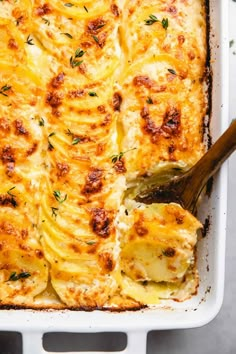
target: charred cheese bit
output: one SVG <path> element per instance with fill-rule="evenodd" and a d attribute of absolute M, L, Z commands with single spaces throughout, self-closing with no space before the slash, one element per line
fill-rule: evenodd
<path fill-rule="evenodd" d="M 197 240 L 197 230 L 201 228 L 201 223 L 187 211 L 183 209 L 178 205 L 173 203 L 169 204 L 155 204 L 148 206 L 140 204 L 130 203 L 127 208 L 119 220 L 118 228 L 120 228 L 121 236 L 121 261 L 120 266 L 122 272 L 134 281 L 139 283 L 140 286 L 133 284 L 139 295 L 138 289 L 145 282 L 152 282 L 150 286 L 143 288 L 143 298 L 147 297 L 147 303 L 151 302 L 155 303 L 154 297 L 160 297 L 156 283 L 175 283 L 180 284 L 188 269 L 194 264 L 194 250 Z M 129 288 L 131 283 L 128 280 L 124 282 L 124 292 L 126 282 Z M 137 300 L 138 294 L 134 298 Z M 157 292 L 153 291 L 156 287 Z M 167 290 L 169 285 L 167 284 Z"/>

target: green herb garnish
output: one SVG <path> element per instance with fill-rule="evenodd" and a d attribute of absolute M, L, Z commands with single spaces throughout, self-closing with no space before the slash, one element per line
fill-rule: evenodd
<path fill-rule="evenodd" d="M 51 207 L 52 212 L 52 216 L 53 218 L 54 216 L 55 220 L 58 214 L 57 213 L 59 209 L 54 207 Z"/>
<path fill-rule="evenodd" d="M 162 27 L 166 30 L 167 30 L 169 23 L 168 18 L 163 18 L 161 22 L 162 23 Z"/>
<path fill-rule="evenodd" d="M 92 36 L 95 42 L 99 44 L 99 40 L 97 36 L 93 35 Z"/>
<path fill-rule="evenodd" d="M 168 69 L 169 72 L 174 75 L 177 75 L 176 71 L 173 69 Z"/>
<path fill-rule="evenodd" d="M 78 136 L 77 138 L 73 138 L 72 143 L 72 145 L 74 145 L 78 144 L 81 140 Z"/>
<path fill-rule="evenodd" d="M 45 126 L 45 123 L 44 118 L 40 117 L 39 120 L 39 126 Z"/>
<path fill-rule="evenodd" d="M 7 97 L 8 96 L 5 92 L 11 89 L 11 86 L 10 86 L 6 84 L 7 85 L 2 86 L 0 90 L 0 94 L 2 94 L 2 95 Z"/>
<path fill-rule="evenodd" d="M 124 152 L 120 152 L 119 154 L 113 155 L 110 157 L 113 164 L 114 164 L 118 161 L 119 161 L 123 158 L 124 154 L 128 153 L 128 152 L 136 149 L 137 148 L 133 148 L 131 149 L 130 149 Z"/>
<path fill-rule="evenodd" d="M 24 279 L 29 277 L 32 275 L 28 272 L 22 272 L 18 274 L 16 272 L 12 272 L 8 280 L 9 281 L 16 281 L 20 279 Z"/>
<path fill-rule="evenodd" d="M 44 18 L 41 19 L 45 22 L 46 25 L 47 23 L 48 27 L 50 25 L 50 21 L 48 19 Z"/>
<path fill-rule="evenodd" d="M 146 101 L 146 103 L 151 104 L 153 104 L 153 101 L 151 97 L 148 97 Z"/>
<path fill-rule="evenodd" d="M 71 3 L 65 3 L 64 6 L 69 7 L 73 7 L 75 5 Z"/>
<path fill-rule="evenodd" d="M 167 30 L 169 23 L 168 18 L 163 18 L 162 21 L 159 21 L 155 15 L 151 14 L 148 19 L 144 20 L 146 26 L 147 25 L 152 25 L 157 22 L 159 22 L 163 25 L 161 26 L 166 30 Z"/>
<path fill-rule="evenodd" d="M 27 43 L 29 45 L 34 45 L 33 40 L 34 39 L 29 37 L 31 36 L 29 34 L 25 43 Z"/>
<path fill-rule="evenodd" d="M 151 25 L 155 23 L 155 22 L 159 22 L 159 21 L 155 15 L 151 14 L 150 16 L 149 14 L 149 19 L 144 20 L 145 24 L 147 25 Z"/>
<path fill-rule="evenodd" d="M 96 244 L 96 241 L 86 241 L 87 246 L 88 245 L 92 245 Z"/>
<path fill-rule="evenodd" d="M 55 132 L 53 132 L 49 134 L 48 137 L 48 148 L 50 151 L 54 150 L 54 147 L 51 142 L 49 138 L 55 135 Z"/>
<path fill-rule="evenodd" d="M 71 39 L 73 39 L 72 35 L 68 33 L 59 33 L 66 36 Z"/>
<path fill-rule="evenodd" d="M 70 64 L 72 68 L 76 67 L 82 64 L 83 60 L 78 61 L 77 59 L 82 57 L 85 53 L 85 51 L 84 51 L 79 48 L 75 51 L 75 55 L 70 58 Z"/>
<path fill-rule="evenodd" d="M 64 195 L 64 197 L 62 197 L 61 192 L 57 190 L 56 189 L 53 193 L 53 195 L 57 201 L 61 204 L 67 199 L 67 194 Z"/>
<path fill-rule="evenodd" d="M 11 199 L 10 202 L 12 205 L 14 207 L 18 206 L 17 201 L 15 199 L 16 195 L 14 195 L 11 191 L 15 189 L 16 187 L 14 186 L 8 190 L 7 193 L 10 197 L 11 195 Z"/>
<path fill-rule="evenodd" d="M 13 187 L 8 190 L 7 193 L 9 195 L 13 197 L 14 197 L 16 196 L 12 193 L 10 192 L 16 188 L 14 185 Z"/>
<path fill-rule="evenodd" d="M 91 90 L 88 94 L 90 95 L 88 96 L 94 97 L 98 97 L 97 93 L 92 91 Z"/>

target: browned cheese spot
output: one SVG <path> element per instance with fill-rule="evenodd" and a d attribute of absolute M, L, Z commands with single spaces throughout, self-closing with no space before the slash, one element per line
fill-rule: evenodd
<path fill-rule="evenodd" d="M 118 174 L 125 173 L 127 170 L 125 166 L 125 161 L 122 159 L 121 159 L 117 161 L 116 162 L 113 167 L 114 167 L 115 170 Z"/>
<path fill-rule="evenodd" d="M 181 45 L 185 42 L 185 38 L 184 35 L 179 35 L 178 37 L 178 41 L 179 45 Z"/>
<path fill-rule="evenodd" d="M 97 18 L 99 19 L 91 20 L 89 21 L 87 25 L 87 31 L 91 34 L 95 35 L 102 30 L 102 29 L 106 23 L 102 18 Z"/>
<path fill-rule="evenodd" d="M 36 152 L 38 145 L 38 143 L 34 142 L 36 143 L 32 143 L 34 144 L 27 150 L 26 155 L 29 156 L 33 154 L 35 152 Z"/>
<path fill-rule="evenodd" d="M 26 135 L 30 134 L 28 132 L 23 125 L 23 124 L 22 120 L 18 119 L 14 121 L 15 129 L 15 133 L 18 135 Z"/>
<path fill-rule="evenodd" d="M 8 44 L 8 48 L 12 50 L 18 50 L 18 45 L 14 38 L 10 38 L 12 39 L 9 39 Z"/>
<path fill-rule="evenodd" d="M 86 182 L 82 190 L 82 194 L 88 195 L 89 194 L 97 193 L 101 191 L 103 183 L 102 182 L 103 172 L 101 169 L 97 168 L 93 168 L 89 173 L 87 177 L 86 178 Z"/>
<path fill-rule="evenodd" d="M 148 76 L 135 76 L 133 80 L 133 84 L 136 86 L 145 86 L 146 88 L 150 88 L 155 85 L 155 81 L 151 80 Z"/>
<path fill-rule="evenodd" d="M 166 8 L 166 11 L 173 15 L 176 15 L 177 13 L 177 8 L 173 5 L 169 6 Z"/>
<path fill-rule="evenodd" d="M 120 109 L 122 102 L 122 97 L 120 93 L 119 92 L 115 92 L 113 96 L 112 104 L 113 106 L 114 111 L 120 111 Z"/>
<path fill-rule="evenodd" d="M 60 106 L 62 103 L 62 95 L 58 93 L 54 92 L 48 92 L 46 98 L 46 103 L 50 105 L 52 108 L 56 108 Z"/>
<path fill-rule="evenodd" d="M 92 218 L 91 219 L 90 224 L 94 233 L 103 238 L 106 238 L 110 236 L 111 230 L 112 218 L 109 212 L 102 208 L 92 208 L 91 211 Z"/>
<path fill-rule="evenodd" d="M 0 117 L 0 130 L 5 132 L 9 132 L 10 130 L 10 126 L 9 122 L 7 118 L 2 117 L 1 119 Z"/>
<path fill-rule="evenodd" d="M 3 147 L 1 154 L 1 159 L 4 165 L 5 164 L 9 162 L 15 162 L 15 159 L 13 150 L 11 146 L 9 145 L 7 145 Z"/>
<path fill-rule="evenodd" d="M 115 17 L 119 17 L 120 13 L 120 11 L 119 7 L 115 4 L 111 4 L 110 8 L 111 10 L 111 11 Z"/>
<path fill-rule="evenodd" d="M 10 195 L 6 194 L 0 194 L 0 206 L 4 206 L 15 207 L 17 206 L 17 203 L 14 197 Z"/>
<path fill-rule="evenodd" d="M 43 16 L 51 13 L 52 10 L 51 9 L 49 4 L 47 3 L 44 4 L 36 9 L 36 15 L 41 16 Z"/>
<path fill-rule="evenodd" d="M 64 162 L 58 162 L 56 165 L 57 169 L 58 173 L 57 171 L 57 176 L 59 177 L 63 177 L 68 174 L 70 169 L 68 164 Z"/>
<path fill-rule="evenodd" d="M 146 236 L 144 235 L 148 234 L 148 229 L 143 225 L 143 221 L 142 220 L 138 220 L 138 221 L 134 223 L 134 227 L 137 234 L 142 237 L 142 236 Z"/>
<path fill-rule="evenodd" d="M 164 116 L 163 123 L 161 127 L 162 131 L 166 133 L 170 136 L 178 136 L 180 135 L 181 127 L 181 114 L 180 110 L 173 106 L 168 108 Z"/>
<path fill-rule="evenodd" d="M 107 271 L 111 272 L 114 269 L 115 265 L 115 261 L 113 259 L 112 254 L 111 254 L 107 252 L 103 252 L 98 255 L 99 259 L 99 262 L 103 268 Z"/>
<path fill-rule="evenodd" d="M 8 177 L 12 177 L 14 173 L 15 165 L 15 163 L 13 162 L 9 162 L 7 163 L 6 164 L 6 173 Z"/>
<path fill-rule="evenodd" d="M 175 256 L 176 252 L 175 249 L 174 249 L 170 247 L 167 248 L 162 252 L 164 256 L 169 257 L 171 258 Z"/>
<path fill-rule="evenodd" d="M 64 80 L 65 74 L 62 72 L 60 73 L 55 77 L 52 79 L 50 85 L 53 87 L 51 88 L 57 89 L 61 87 L 64 82 Z"/>
<path fill-rule="evenodd" d="M 84 96 L 85 92 L 83 91 L 85 90 L 79 89 L 75 90 L 72 90 L 68 92 L 68 94 L 69 98 L 74 99 L 79 98 L 83 96 Z"/>

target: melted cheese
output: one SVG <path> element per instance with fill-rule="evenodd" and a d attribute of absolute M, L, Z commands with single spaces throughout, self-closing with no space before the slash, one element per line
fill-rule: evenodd
<path fill-rule="evenodd" d="M 90 308 L 117 307 L 122 309 L 158 303 L 160 298 L 171 298 L 183 300 L 195 292 L 198 280 L 194 259 L 197 230 L 201 225 L 194 217 L 177 205 L 137 205 L 127 198 L 127 188 L 147 183 L 153 178 L 169 178 L 177 169 L 186 170 L 200 158 L 204 151 L 202 140 L 202 120 L 206 113 L 206 98 L 204 90 L 206 48 L 204 0 L 176 0 L 170 4 L 163 0 L 148 1 L 78 0 L 68 3 L 55 0 L 48 2 L 40 0 L 9 0 L 0 2 L 0 250 L 0 304 L 32 307 L 67 308 Z"/>

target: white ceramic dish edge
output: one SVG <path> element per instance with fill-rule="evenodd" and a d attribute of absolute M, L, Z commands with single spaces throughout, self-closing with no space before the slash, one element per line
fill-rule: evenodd
<path fill-rule="evenodd" d="M 189 328 L 202 326 L 211 321 L 218 313 L 222 305 L 224 289 L 225 242 L 226 234 L 227 186 L 227 164 L 225 164 L 215 180 L 212 196 L 208 207 L 202 214 L 211 215 L 212 225 L 209 235 L 199 243 L 198 254 L 201 283 L 198 295 L 183 303 L 169 303 L 170 307 L 150 309 L 133 312 L 116 313 L 97 311 L 92 312 L 58 311 L 7 310 L 0 310 L 0 331 L 21 331 L 23 338 L 23 354 L 46 354 L 42 346 L 42 337 L 44 333 L 53 332 L 112 332 L 117 331 L 127 333 L 128 341 L 126 349 L 120 353 L 126 354 L 130 353 L 141 354 L 146 354 L 146 337 L 149 330 L 157 330 Z M 211 29 L 214 34 L 211 38 L 213 81 L 212 135 L 214 140 L 218 136 L 228 127 L 228 48 L 229 44 L 228 37 L 228 1 L 222 0 L 210 0 Z"/>

